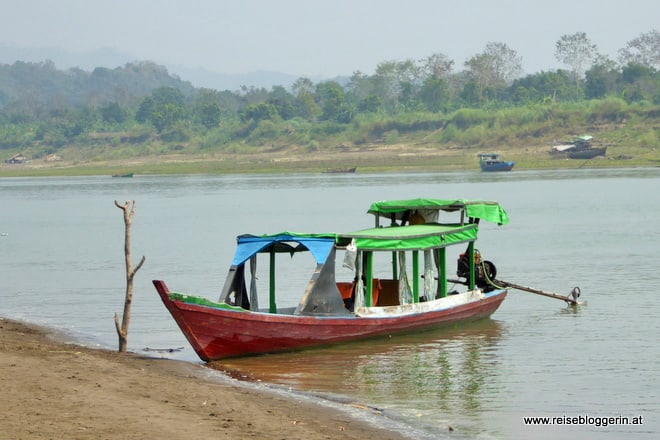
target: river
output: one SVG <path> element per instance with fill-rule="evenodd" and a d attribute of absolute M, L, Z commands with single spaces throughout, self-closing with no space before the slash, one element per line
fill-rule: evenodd
<path fill-rule="evenodd" d="M 587 304 L 574 309 L 560 301 L 513 290 L 499 310 L 489 320 L 424 333 L 299 352 L 230 360 L 215 366 L 256 381 L 339 402 L 349 402 L 432 438 L 535 439 L 657 439 L 660 410 L 660 350 L 655 285 L 660 267 L 660 233 L 656 225 L 660 214 L 660 168 L 637 169 L 385 174 L 180 176 L 0 178 L 0 315 L 60 329 L 86 345 L 110 348 L 118 346 L 112 315 L 123 310 L 124 283 L 122 214 L 113 201 L 137 200 L 132 230 L 133 261 L 144 255 L 147 262 L 137 274 L 128 349 L 142 353 L 144 348 L 184 348 L 165 356 L 193 362 L 200 362 L 157 297 L 150 280 L 165 279 L 171 288 L 217 299 L 233 254 L 236 236 L 243 233 L 347 231 L 372 226 L 373 219 L 365 213 L 371 201 L 417 197 L 494 199 L 502 203 L 512 222 L 502 227 L 482 223 L 477 248 L 497 266 L 498 278 L 563 294 L 578 285 Z M 549 417 L 553 426 L 526 425 L 524 417 Z M 292 297 L 279 306 L 295 305 L 298 297 Z"/>

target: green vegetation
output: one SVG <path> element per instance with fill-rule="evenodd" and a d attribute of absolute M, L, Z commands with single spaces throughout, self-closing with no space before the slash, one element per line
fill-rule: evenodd
<path fill-rule="evenodd" d="M 277 85 L 270 90 L 245 87 L 236 92 L 201 89 L 168 74 L 164 68 L 145 61 L 111 69 L 57 71 L 51 62 L 0 65 L 0 158 L 2 162 L 21 154 L 31 163 L 25 166 L 0 165 L 0 175 L 49 174 L 104 174 L 126 170 L 145 173 L 205 172 L 209 173 L 309 171 L 348 165 L 371 169 L 475 169 L 478 151 L 494 150 L 519 163 L 518 168 L 542 168 L 580 166 L 579 162 L 558 160 L 547 155 L 551 145 L 585 133 L 593 135 L 597 144 L 608 145 L 608 161 L 592 161 L 591 166 L 657 166 L 659 159 L 660 76 L 657 53 L 649 55 L 644 51 L 660 38 L 655 30 L 629 43 L 619 63 L 596 56 L 595 48 L 582 33 L 563 37 L 557 44 L 556 57 L 571 68 L 520 76 L 520 57 L 503 43 L 489 43 L 483 52 L 467 60 L 464 71 L 452 73 L 453 61 L 442 54 L 435 54 L 422 61 L 382 62 L 371 76 L 356 71 L 349 79 L 317 83 L 302 77 L 289 90 Z"/>

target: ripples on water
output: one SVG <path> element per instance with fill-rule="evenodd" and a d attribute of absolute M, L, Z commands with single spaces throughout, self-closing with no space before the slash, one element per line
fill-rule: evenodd
<path fill-rule="evenodd" d="M 426 432 L 432 437 L 520 439 L 535 438 L 546 439 L 657 439 L 660 385 L 656 286 L 660 264 L 659 204 L 652 199 L 660 181 L 660 169 L 640 170 L 518 171 L 500 174 L 465 173 L 353 175 L 243 176 L 137 176 L 131 180 L 105 177 L 0 179 L 0 314 L 67 330 L 90 344 L 116 347 L 113 314 L 122 310 L 124 289 L 123 221 L 112 201 L 137 200 L 132 246 L 134 261 L 144 254 L 148 260 L 137 276 L 129 344 L 131 349 L 186 347 L 173 357 L 197 362 L 196 357 L 152 289 L 150 279 L 164 278 L 172 288 L 217 299 L 239 234 L 290 231 L 344 231 L 371 226 L 373 220 L 364 214 L 374 200 L 418 197 L 499 199 L 512 219 L 506 227 L 482 225 L 478 246 L 483 255 L 497 265 L 499 278 L 564 294 L 578 284 L 589 304 L 574 310 L 561 302 L 514 290 L 490 320 L 412 335 L 396 336 L 313 350 L 215 362 L 213 366 L 268 383 L 367 408 Z M 523 415 L 615 417 L 643 415 L 647 422 L 643 427 L 627 426 L 524 426 Z M 282 305 L 295 305 L 298 296 L 283 297 Z M 304 282 L 307 272 L 295 275 Z"/>
<path fill-rule="evenodd" d="M 213 362 L 213 368 L 238 372 L 247 380 L 261 381 L 313 392 L 318 395 L 356 405 L 374 405 L 388 417 L 403 420 L 413 419 L 422 426 L 426 425 L 434 431 L 451 426 L 458 429 L 461 421 L 449 416 L 458 410 L 471 414 L 480 409 L 483 404 L 481 397 L 485 389 L 495 386 L 493 381 L 498 375 L 498 361 L 495 355 L 504 326 L 495 320 L 486 320 L 478 322 L 421 333 L 380 338 L 336 346 L 292 353 L 252 357 Z"/>

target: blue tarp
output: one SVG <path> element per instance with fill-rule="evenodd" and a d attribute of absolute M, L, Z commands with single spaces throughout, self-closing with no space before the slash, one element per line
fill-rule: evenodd
<path fill-rule="evenodd" d="M 242 235 L 237 238 L 238 245 L 234 257 L 232 261 L 232 265 L 237 266 L 243 264 L 254 255 L 263 250 L 271 246 L 275 245 L 278 252 L 296 252 L 298 249 L 294 246 L 286 245 L 292 242 L 299 244 L 311 252 L 318 264 L 324 264 L 335 243 L 335 234 L 302 234 L 286 232 L 281 234 L 259 236 L 249 235 Z"/>

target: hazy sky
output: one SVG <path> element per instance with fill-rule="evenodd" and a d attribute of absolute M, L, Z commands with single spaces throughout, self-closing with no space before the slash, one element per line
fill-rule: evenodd
<path fill-rule="evenodd" d="M 562 67 L 554 58 L 555 43 L 562 35 L 584 32 L 602 53 L 616 59 L 618 49 L 641 34 L 660 27 L 660 1 L 653 0 L 368 0 L 8 0 L 0 0 L 0 44 L 32 48 L 39 47 L 61 48 L 73 52 L 89 52 L 108 47 L 130 54 L 136 59 L 192 68 L 200 67 L 220 73 L 245 73 L 263 70 L 306 76 L 322 76 L 349 75 L 357 70 L 372 75 L 378 63 L 385 61 L 419 60 L 441 51 L 455 61 L 455 71 L 463 70 L 463 61 L 483 51 L 487 42 L 503 42 L 522 56 L 525 73 L 531 73 Z"/>

